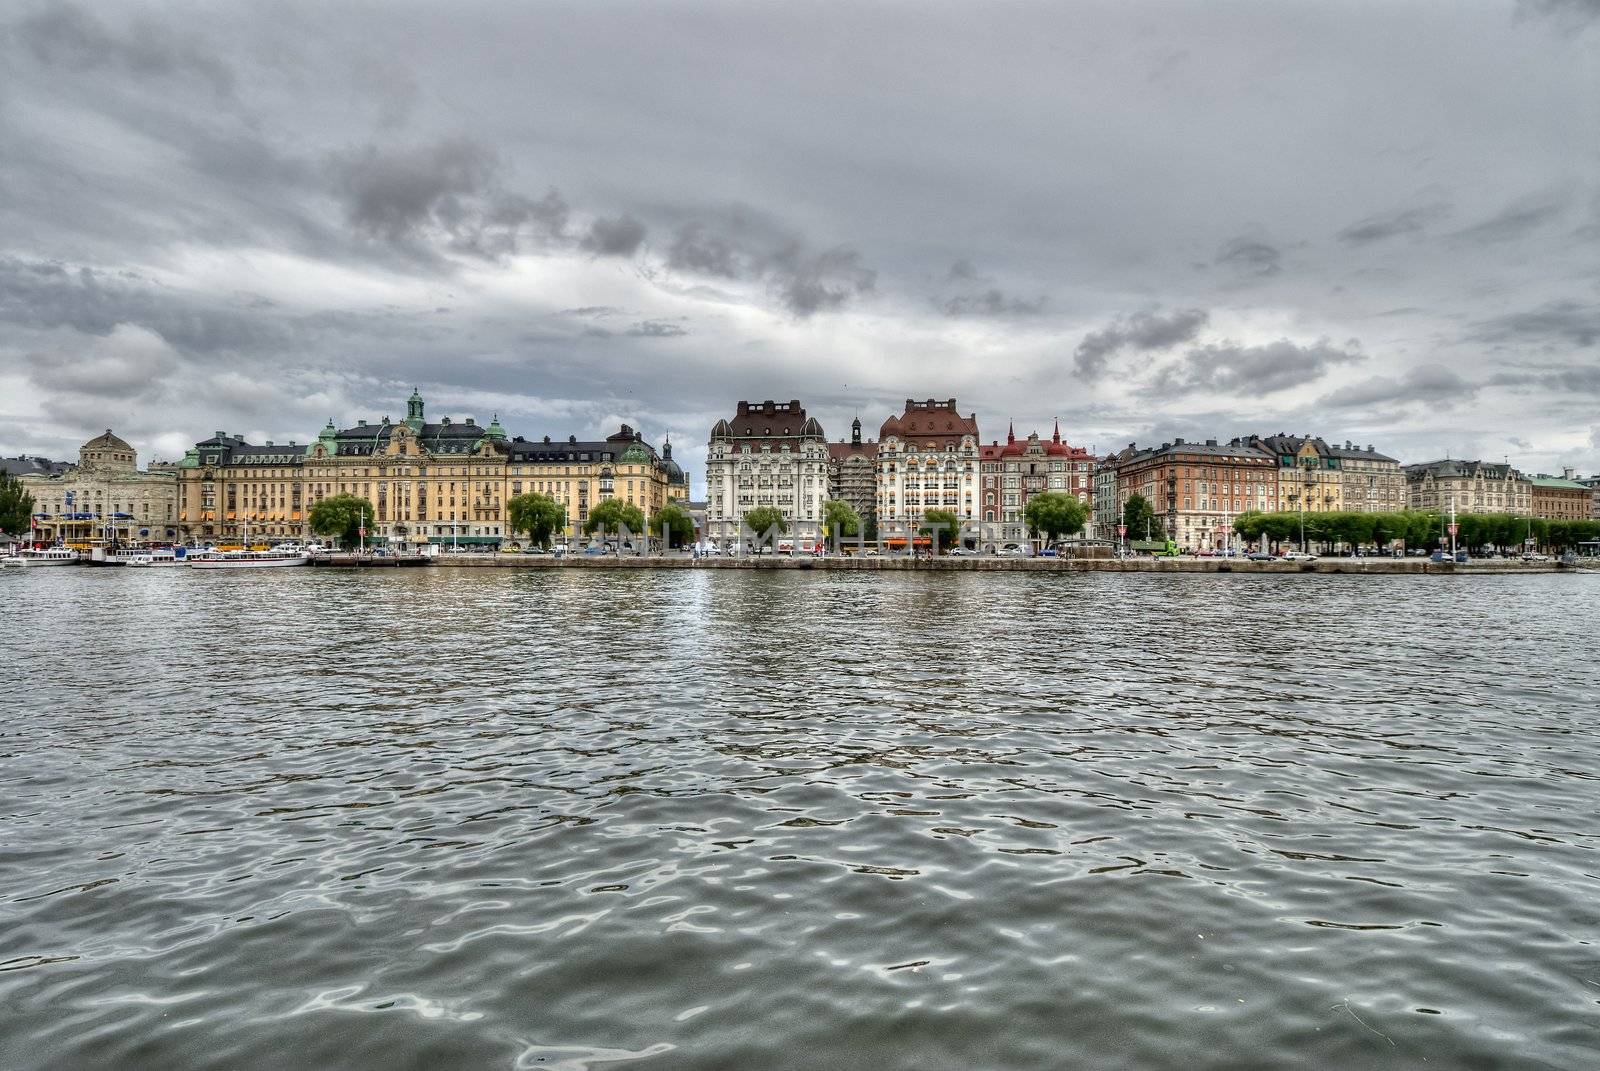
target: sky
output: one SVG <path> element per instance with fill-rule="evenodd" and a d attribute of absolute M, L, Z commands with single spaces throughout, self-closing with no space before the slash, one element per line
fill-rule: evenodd
<path fill-rule="evenodd" d="M 832 3 L 81 3 L 54 1 L 0 11 L 0 453 L 72 459 L 83 440 L 112 427 L 149 459 L 171 460 L 218 429 L 261 441 L 308 441 L 325 424 L 401 417 L 413 385 L 427 398 L 429 419 L 498 416 L 511 435 L 602 437 L 625 420 L 658 444 L 667 434 L 699 493 L 709 428 L 742 400 L 798 399 L 836 440 L 858 413 L 869 435 L 908 398 L 956 398 L 989 440 L 1037 429 L 1104 453 L 1131 443 L 1286 432 L 1373 445 L 1403 461 L 1506 457 L 1529 472 L 1600 469 L 1600 0 L 1378 0 L 1374 2 Z"/>

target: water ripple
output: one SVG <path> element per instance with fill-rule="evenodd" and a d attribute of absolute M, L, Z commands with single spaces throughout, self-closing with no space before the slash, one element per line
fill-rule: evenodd
<path fill-rule="evenodd" d="M 1600 768 L 1590 627 L 1600 601 L 1594 577 L 1116 576 L 392 571 L 209 576 L 129 570 L 8 571 L 0 580 L 8 605 L 29 610 L 3 655 L 18 696 L 0 733 L 1 1064 L 7 1067 L 891 1067 L 1590 1066 L 1600 1040 Z"/>

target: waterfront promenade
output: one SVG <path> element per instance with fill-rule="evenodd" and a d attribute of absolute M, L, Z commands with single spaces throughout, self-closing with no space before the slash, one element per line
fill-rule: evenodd
<path fill-rule="evenodd" d="M 1435 563 L 1426 558 L 1323 558 L 1312 561 L 1256 561 L 1221 558 L 1091 558 L 889 557 L 824 557 L 769 555 L 694 558 L 686 555 L 554 556 L 511 554 L 462 554 L 439 556 L 434 563 L 449 568 L 570 569 L 682 569 L 895 572 L 1063 572 L 1166 573 L 1370 574 L 1517 575 L 1576 570 L 1556 562 L 1541 563 L 1507 559 L 1487 559 L 1465 563 Z M 354 564 L 330 559 L 327 564 Z"/>

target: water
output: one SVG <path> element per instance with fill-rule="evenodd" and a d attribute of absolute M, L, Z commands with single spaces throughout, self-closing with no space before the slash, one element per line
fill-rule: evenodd
<path fill-rule="evenodd" d="M 1600 1059 L 1600 768 L 1593 637 L 1600 578 L 929 575 L 586 572 L 27 570 L 0 575 L 9 638 L 0 776 L 0 1062 L 6 1068 L 886 1068 L 1594 1067 Z"/>

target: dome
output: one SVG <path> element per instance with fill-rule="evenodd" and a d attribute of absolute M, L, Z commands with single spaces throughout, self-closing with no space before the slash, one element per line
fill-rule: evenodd
<path fill-rule="evenodd" d="M 95 466 L 131 470 L 136 469 L 136 453 L 131 445 L 108 429 L 103 434 L 88 441 L 79 449 L 80 466 Z"/>

